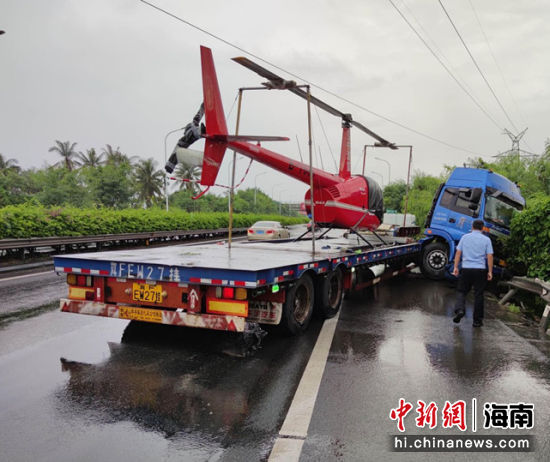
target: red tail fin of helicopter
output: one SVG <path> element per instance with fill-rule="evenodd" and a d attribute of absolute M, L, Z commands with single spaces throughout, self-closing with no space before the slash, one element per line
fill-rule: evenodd
<path fill-rule="evenodd" d="M 216 179 L 227 145 L 227 129 L 220 92 L 211 50 L 208 48 L 201 46 L 201 56 L 204 106 L 206 126 L 205 147 L 203 162 L 202 174 L 200 183 L 207 186 L 213 185 Z"/>

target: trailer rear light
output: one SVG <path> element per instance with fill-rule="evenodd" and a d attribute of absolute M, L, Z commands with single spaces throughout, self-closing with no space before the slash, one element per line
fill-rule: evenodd
<path fill-rule="evenodd" d="M 243 288 L 223 287 L 215 287 L 215 297 L 219 299 L 225 299 L 246 300 L 247 298 L 247 289 Z"/>
<path fill-rule="evenodd" d="M 247 298 L 247 289 L 243 288 L 236 288 L 235 291 L 235 299 L 238 300 L 246 300 Z"/>
<path fill-rule="evenodd" d="M 86 287 L 90 287 L 93 285 L 91 276 L 82 275 L 78 275 L 77 278 L 77 285 L 79 286 Z"/>
<path fill-rule="evenodd" d="M 72 273 L 67 275 L 67 283 L 70 285 L 82 287 L 92 287 L 93 285 L 93 281 L 92 276 L 86 275 L 80 275 L 72 274 Z"/>
<path fill-rule="evenodd" d="M 235 289 L 231 287 L 224 287 L 222 290 L 222 298 L 231 299 L 233 299 L 235 295 Z"/>

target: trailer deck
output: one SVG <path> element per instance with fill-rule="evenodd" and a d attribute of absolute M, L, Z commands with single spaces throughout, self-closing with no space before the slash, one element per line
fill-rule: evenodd
<path fill-rule="evenodd" d="M 317 273 L 324 273 L 339 265 L 344 265 L 349 268 L 359 265 L 372 265 L 394 258 L 415 254 L 420 251 L 420 244 L 416 242 L 407 244 L 382 246 L 372 249 L 357 246 L 354 239 L 330 238 L 317 241 L 316 254 L 312 256 L 311 241 L 251 243 L 233 243 L 231 248 L 225 243 L 194 245 L 178 245 L 159 248 L 149 248 L 137 250 L 113 251 L 56 256 L 54 259 L 55 271 L 59 272 L 96 275 L 120 278 L 205 284 L 255 288 L 299 277 L 304 271 L 311 270 Z"/>

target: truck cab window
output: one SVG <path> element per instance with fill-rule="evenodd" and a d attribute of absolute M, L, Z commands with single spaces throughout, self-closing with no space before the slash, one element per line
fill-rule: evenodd
<path fill-rule="evenodd" d="M 444 190 L 440 204 L 441 206 L 459 213 L 472 217 L 478 217 L 479 213 L 479 205 L 482 192 L 481 188 L 455 188 L 449 187 Z"/>
<path fill-rule="evenodd" d="M 510 199 L 504 194 L 491 188 L 489 188 L 487 192 L 485 212 L 484 218 L 488 221 L 509 229 L 512 218 L 515 214 L 522 210 L 522 205 L 517 203 Z"/>

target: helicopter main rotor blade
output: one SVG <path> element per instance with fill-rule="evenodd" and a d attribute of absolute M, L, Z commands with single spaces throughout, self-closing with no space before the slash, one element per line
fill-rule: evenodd
<path fill-rule="evenodd" d="M 358 128 L 369 135 L 377 140 L 384 147 L 388 147 L 391 149 L 398 149 L 395 145 L 395 144 L 388 141 L 378 135 L 374 132 L 369 129 L 362 124 L 356 121 L 352 120 L 351 119 L 350 123 L 357 128 Z"/>
<path fill-rule="evenodd" d="M 295 81 L 286 80 L 258 64 L 245 57 L 236 57 L 231 59 L 270 81 L 265 84 L 268 88 L 279 89 L 286 89 L 304 99 L 308 100 L 308 93 L 301 88 L 298 87 Z M 396 149 L 394 144 L 384 139 L 362 124 L 353 120 L 350 114 L 346 114 L 338 110 L 314 96 L 310 94 L 309 99 L 311 103 L 327 112 L 340 118 L 345 122 L 347 122 L 366 133 L 377 140 L 381 144 L 392 149 Z"/>
<path fill-rule="evenodd" d="M 346 121 L 350 121 L 352 117 L 348 114 L 345 114 L 329 105 L 316 97 L 310 94 L 309 98 L 311 103 L 317 106 L 331 114 L 341 118 Z M 289 91 L 307 100 L 308 98 L 307 92 L 300 88 L 294 87 L 296 88 L 290 88 Z"/>
<path fill-rule="evenodd" d="M 296 82 L 286 80 L 268 70 L 245 57 L 236 57 L 231 59 L 261 76 L 268 79 L 274 86 L 274 88 L 287 88 L 292 86 L 296 86 Z"/>

